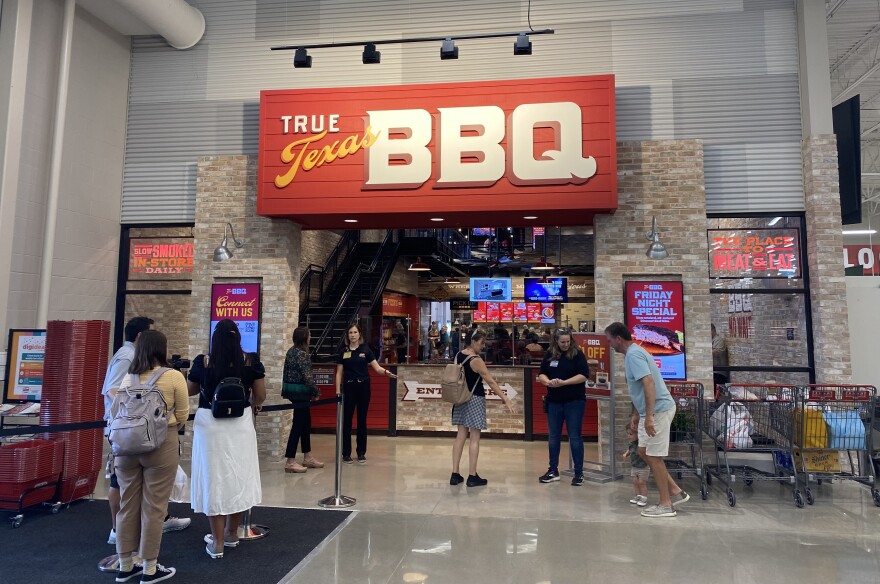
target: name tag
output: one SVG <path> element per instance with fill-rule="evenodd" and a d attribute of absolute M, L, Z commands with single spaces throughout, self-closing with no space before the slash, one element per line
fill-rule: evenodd
<path fill-rule="evenodd" d="M 554 360 L 550 362 L 549 366 L 552 367 L 557 367 L 559 362 L 558 360 Z"/>
<path fill-rule="evenodd" d="M 352 355 L 353 354 L 349 351 L 345 351 L 343 355 L 343 359 L 350 359 Z"/>
<path fill-rule="evenodd" d="M 365 359 L 365 353 L 360 353 L 359 356 L 360 358 Z"/>

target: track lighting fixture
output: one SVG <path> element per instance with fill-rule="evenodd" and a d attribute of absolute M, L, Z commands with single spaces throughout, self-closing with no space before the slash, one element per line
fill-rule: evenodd
<path fill-rule="evenodd" d="M 369 43 L 365 45 L 364 50 L 362 54 L 362 64 L 379 64 L 381 59 L 381 53 L 376 50 L 376 45 L 373 43 Z"/>
<path fill-rule="evenodd" d="M 440 56 L 441 60 L 458 59 L 459 52 L 452 38 L 445 38 L 441 47 Z"/>
<path fill-rule="evenodd" d="M 294 68 L 311 68 L 312 61 L 312 57 L 308 55 L 306 48 L 302 47 L 296 49 L 294 60 Z"/>

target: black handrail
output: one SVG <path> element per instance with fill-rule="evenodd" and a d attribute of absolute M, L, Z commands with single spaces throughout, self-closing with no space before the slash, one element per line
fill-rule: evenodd
<path fill-rule="evenodd" d="M 374 272 L 389 242 L 393 240 L 393 231 L 389 230 L 375 254 L 370 266 L 359 262 L 347 286 L 336 305 L 331 315 L 315 345 L 312 351 L 312 357 L 315 358 L 332 330 L 340 313 L 345 305 L 349 300 L 352 293 L 355 287 L 359 282 L 362 274 Z M 352 322 L 356 316 L 360 306 L 360 301 L 355 307 L 353 315 L 347 322 Z"/>
<path fill-rule="evenodd" d="M 360 239 L 360 231 L 354 230 L 347 230 L 339 241 L 323 266 L 311 264 L 305 269 L 300 282 L 300 315 L 302 316 L 311 305 L 313 298 L 312 292 L 313 288 L 312 284 L 315 277 L 320 278 L 317 287 L 318 292 L 317 297 L 318 302 L 325 295 L 327 287 L 331 284 L 338 271 L 340 265 L 345 262 Z"/>

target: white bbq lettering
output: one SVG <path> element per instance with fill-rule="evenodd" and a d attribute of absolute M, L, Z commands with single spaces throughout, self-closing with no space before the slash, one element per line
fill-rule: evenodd
<path fill-rule="evenodd" d="M 382 188 L 405 187 L 416 188 L 428 180 L 431 174 L 431 153 L 427 146 L 431 139 L 432 123 L 430 113 L 421 109 L 402 110 L 368 111 L 368 119 L 364 126 L 369 126 L 378 137 L 371 147 L 366 149 L 365 180 L 366 188 Z M 403 138 L 393 138 L 390 136 L 403 134 Z"/>
<path fill-rule="evenodd" d="M 450 187 L 465 186 L 487 186 L 493 184 L 503 177 L 505 168 L 505 152 L 500 143 L 504 137 L 505 116 L 503 110 L 496 106 L 476 107 L 440 108 L 440 133 L 438 141 L 438 150 L 440 154 L 440 176 L 437 181 L 438 186 Z M 477 132 L 476 136 L 463 136 L 462 131 Z M 476 158 L 477 162 L 462 162 L 462 158 Z"/>

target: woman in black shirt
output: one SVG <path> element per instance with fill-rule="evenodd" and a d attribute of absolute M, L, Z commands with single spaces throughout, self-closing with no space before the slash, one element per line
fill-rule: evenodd
<path fill-rule="evenodd" d="M 549 436 L 548 442 L 549 456 L 549 467 L 547 472 L 538 479 L 542 483 L 556 482 L 560 480 L 558 466 L 561 443 L 562 426 L 564 421 L 567 430 L 575 474 L 571 484 L 579 487 L 584 483 L 583 472 L 584 449 L 582 435 L 582 424 L 585 410 L 586 396 L 586 382 L 589 375 L 589 366 L 585 356 L 573 342 L 570 331 L 561 327 L 555 331 L 551 345 L 541 365 L 538 381 L 547 387 L 546 399 Z"/>
<path fill-rule="evenodd" d="M 352 419 L 357 408 L 357 433 L 356 450 L 358 462 L 362 464 L 366 463 L 367 433 L 367 414 L 370 398 L 370 380 L 367 366 L 371 367 L 376 373 L 394 378 L 398 377 L 380 366 L 370 348 L 365 344 L 359 325 L 353 323 L 347 330 L 345 342 L 338 355 L 337 361 L 336 380 L 337 395 L 343 395 L 344 414 L 343 431 L 343 462 L 349 464 L 353 463 L 351 456 L 351 441 Z"/>

